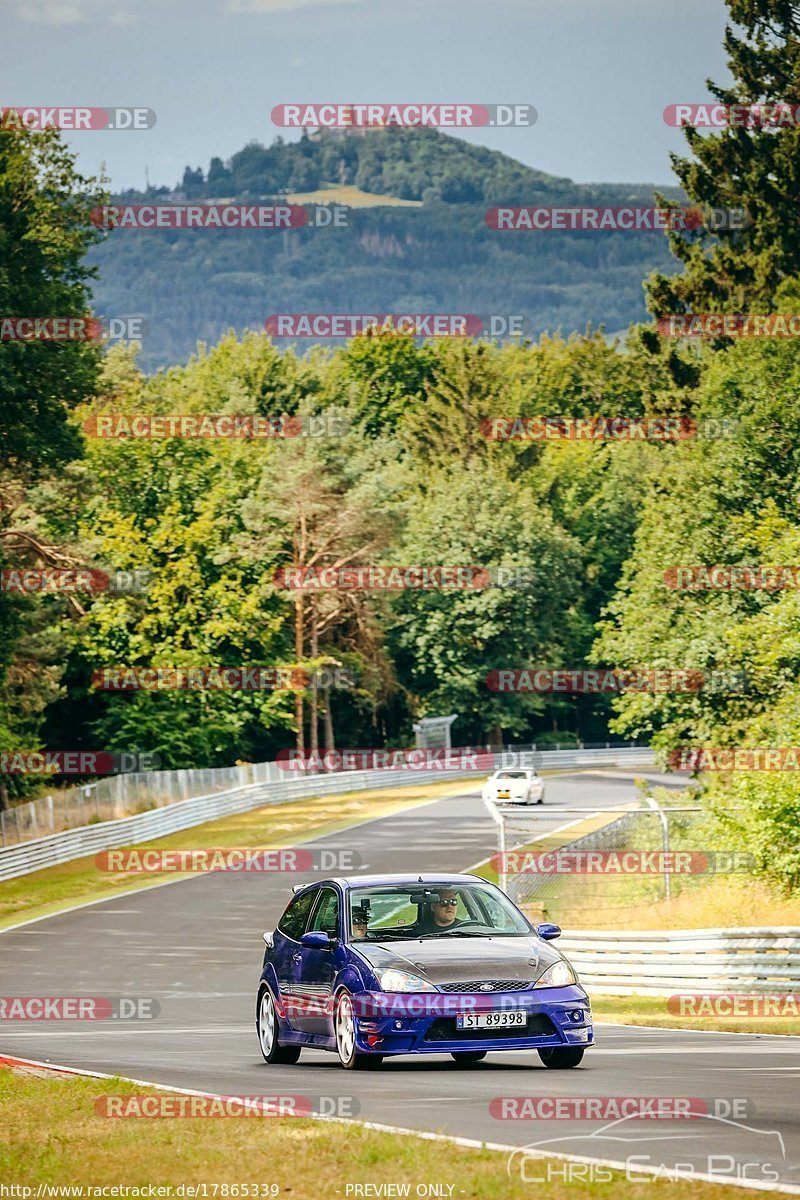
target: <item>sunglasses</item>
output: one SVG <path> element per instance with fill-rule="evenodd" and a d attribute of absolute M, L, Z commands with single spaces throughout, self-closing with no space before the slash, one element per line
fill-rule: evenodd
<path fill-rule="evenodd" d="M 440 906 L 447 907 L 451 907 L 455 908 L 458 903 L 458 899 L 452 898 L 454 899 L 440 899 L 434 902 Z"/>

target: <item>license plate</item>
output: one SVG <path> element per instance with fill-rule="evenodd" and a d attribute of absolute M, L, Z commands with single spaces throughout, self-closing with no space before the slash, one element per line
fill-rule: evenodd
<path fill-rule="evenodd" d="M 527 1012 L 520 1010 L 504 1012 L 493 1012 L 482 1014 L 473 1013 L 458 1015 L 456 1019 L 456 1029 L 471 1029 L 517 1027 L 523 1027 L 527 1025 Z"/>
<path fill-rule="evenodd" d="M 508 792 L 498 792 L 498 799 L 509 799 L 510 797 L 510 793 Z"/>

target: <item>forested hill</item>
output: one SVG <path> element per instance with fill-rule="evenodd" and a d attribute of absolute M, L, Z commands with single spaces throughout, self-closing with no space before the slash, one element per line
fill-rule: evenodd
<path fill-rule="evenodd" d="M 149 368 L 187 359 L 198 341 L 215 342 L 227 329 L 262 328 L 267 315 L 284 312 L 468 312 L 525 315 L 527 329 L 535 333 L 585 329 L 588 322 L 614 332 L 645 316 L 641 283 L 652 268 L 671 269 L 665 236 L 657 233 L 500 232 L 486 227 L 486 208 L 497 204 L 576 205 L 651 204 L 652 185 L 580 184 L 540 172 L 504 155 L 430 129 L 386 129 L 343 134 L 321 132 L 289 144 L 279 138 L 269 147 L 250 142 L 226 163 L 213 157 L 207 169 L 187 167 L 174 191 L 164 188 L 116 196 L 128 202 L 183 200 L 263 201 L 286 196 L 296 201 L 350 204 L 345 228 L 301 228 L 285 233 L 267 230 L 114 231 L 93 253 L 101 275 L 94 292 L 97 310 L 105 316 L 137 315 L 146 318 L 141 364 Z"/>

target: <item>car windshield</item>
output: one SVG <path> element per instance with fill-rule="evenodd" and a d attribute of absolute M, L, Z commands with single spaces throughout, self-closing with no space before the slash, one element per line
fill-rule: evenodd
<path fill-rule="evenodd" d="M 488 885 L 457 882 L 437 885 L 417 883 L 353 888 L 349 894 L 352 930 L 354 919 L 360 921 L 356 939 L 369 941 L 406 940 L 451 937 L 529 936 L 533 930 L 523 916 L 503 894 Z M 360 925 L 366 915 L 366 926 Z"/>
<path fill-rule="evenodd" d="M 505 779 L 524 780 L 528 778 L 528 772 L 519 770 L 517 771 L 501 771 L 496 774 L 495 778 L 499 780 Z"/>

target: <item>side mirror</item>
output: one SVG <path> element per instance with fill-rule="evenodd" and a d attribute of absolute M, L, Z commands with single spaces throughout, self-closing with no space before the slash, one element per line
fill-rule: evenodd
<path fill-rule="evenodd" d="M 544 923 L 536 926 L 536 931 L 539 937 L 548 941 L 559 937 L 562 931 L 560 926 L 550 923 Z"/>
<path fill-rule="evenodd" d="M 310 931 L 302 935 L 301 940 L 301 945 L 306 948 L 327 950 L 331 948 L 331 939 L 328 933 L 320 931 Z"/>
<path fill-rule="evenodd" d="M 263 932 L 262 936 L 265 943 L 268 948 L 272 948 L 273 944 L 273 931 L 269 930 Z"/>

